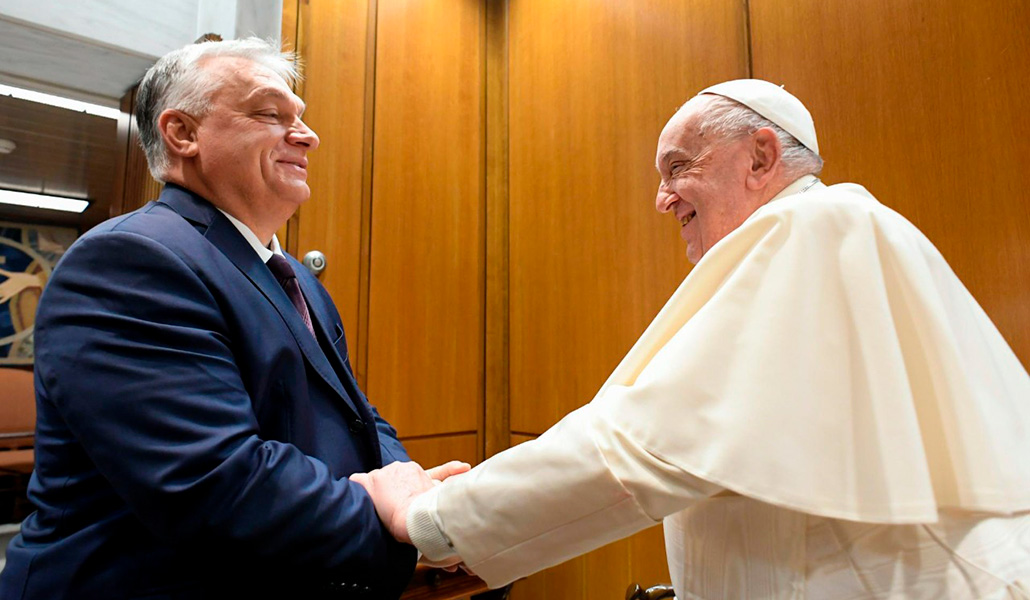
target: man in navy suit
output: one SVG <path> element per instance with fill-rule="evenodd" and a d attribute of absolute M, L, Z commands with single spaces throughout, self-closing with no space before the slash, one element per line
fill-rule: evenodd
<path fill-rule="evenodd" d="M 301 119 L 304 105 L 290 89 L 296 75 L 291 57 L 264 42 L 252 39 L 192 45 L 168 54 L 147 73 L 138 92 L 137 120 L 152 174 L 166 185 L 158 200 L 88 231 L 63 257 L 41 300 L 36 325 L 36 384 L 38 411 L 36 466 L 28 494 L 37 507 L 10 545 L 0 587 L 4 599 L 115 598 L 397 598 L 409 580 L 416 558 L 415 549 L 395 541 L 379 521 L 368 493 L 347 477 L 409 459 L 395 432 L 360 392 L 351 370 L 341 320 L 327 292 L 297 261 L 282 254 L 275 233 L 309 196 L 306 156 L 320 141 Z M 450 462 L 429 472 L 439 480 L 468 466 Z"/>

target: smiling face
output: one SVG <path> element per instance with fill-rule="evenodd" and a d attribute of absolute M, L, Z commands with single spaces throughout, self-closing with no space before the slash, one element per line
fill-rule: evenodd
<path fill-rule="evenodd" d="M 749 150 L 753 140 L 748 136 L 727 139 L 707 139 L 699 134 L 698 117 L 713 97 L 701 95 L 692 99 L 677 112 L 662 131 L 657 148 L 656 166 L 662 178 L 656 199 L 656 208 L 660 213 L 672 213 L 681 226 L 681 235 L 687 243 L 687 257 L 695 265 L 710 248 L 743 223 L 760 205 L 748 191 L 747 180 L 752 161 Z"/>
<path fill-rule="evenodd" d="M 207 80 L 221 83 L 210 98 L 210 110 L 197 120 L 195 167 L 198 175 L 211 191 L 211 200 L 224 209 L 246 222 L 250 213 L 292 214 L 310 195 L 307 179 L 307 152 L 316 149 L 320 139 L 301 119 L 305 106 L 281 77 L 262 65 L 243 58 L 221 57 L 210 59 L 203 65 L 208 74 Z"/>

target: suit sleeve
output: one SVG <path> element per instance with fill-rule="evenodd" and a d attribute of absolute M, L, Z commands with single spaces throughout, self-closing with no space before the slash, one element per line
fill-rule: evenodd
<path fill-rule="evenodd" d="M 154 534 L 173 543 L 204 544 L 212 548 L 241 549 L 307 568 L 373 572 L 412 553 L 410 547 L 397 544 L 379 522 L 373 504 L 361 486 L 333 478 L 326 465 L 289 444 L 261 439 L 248 391 L 244 386 L 220 307 L 199 272 L 167 248 L 143 236 L 125 232 L 108 232 L 84 238 L 64 257 L 47 287 L 37 322 L 37 367 L 46 400 L 53 403 L 96 467 L 130 509 Z"/>
<path fill-rule="evenodd" d="M 373 405 L 369 404 L 375 420 L 381 449 L 382 461 L 384 466 L 393 462 L 408 462 L 411 460 L 402 444 L 398 438 L 396 430 L 384 419 L 380 415 L 377 409 Z M 433 465 L 422 465 L 425 467 Z"/>

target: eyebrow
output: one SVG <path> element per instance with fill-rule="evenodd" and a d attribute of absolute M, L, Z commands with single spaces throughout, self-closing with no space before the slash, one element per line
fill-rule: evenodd
<path fill-rule="evenodd" d="M 661 153 L 657 163 L 655 166 L 656 170 L 661 171 L 660 165 L 665 164 L 669 158 L 671 156 L 675 154 L 681 154 L 685 155 L 686 153 L 683 149 L 679 148 L 671 148 Z M 695 159 L 689 159 L 692 161 Z"/>
<path fill-rule="evenodd" d="M 302 116 L 306 109 L 306 105 L 302 100 L 285 92 L 280 89 L 272 87 L 263 87 L 255 90 L 249 95 L 248 100 L 264 98 L 274 98 L 283 100 L 291 103 L 295 101 L 299 102 L 300 106 L 300 113 Z"/>

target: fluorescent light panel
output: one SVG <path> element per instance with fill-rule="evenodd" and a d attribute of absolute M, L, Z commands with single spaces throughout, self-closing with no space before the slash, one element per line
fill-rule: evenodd
<path fill-rule="evenodd" d="M 84 112 L 98 116 L 117 120 L 121 112 L 117 109 L 48 94 L 0 84 L 0 94 L 28 101 L 35 102 L 79 112 Z"/>
<path fill-rule="evenodd" d="M 78 213 L 82 213 L 90 204 L 87 200 L 67 198 L 42 194 L 20 192 L 0 189 L 0 203 L 13 205 Z"/>

